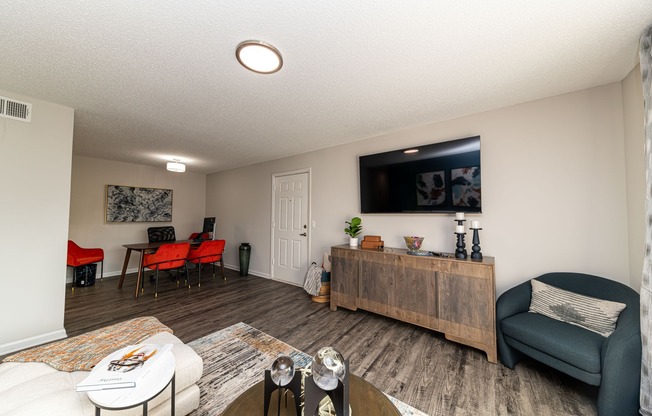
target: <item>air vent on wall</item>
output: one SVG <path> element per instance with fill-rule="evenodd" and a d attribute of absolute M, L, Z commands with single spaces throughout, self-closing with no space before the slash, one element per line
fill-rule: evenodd
<path fill-rule="evenodd" d="M 0 96 L 0 117 L 3 117 L 27 122 L 31 122 L 31 118 L 32 104 L 19 101 L 5 97 Z"/>

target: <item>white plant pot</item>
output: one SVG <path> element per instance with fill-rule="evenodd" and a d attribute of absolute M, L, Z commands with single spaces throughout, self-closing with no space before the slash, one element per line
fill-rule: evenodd
<path fill-rule="evenodd" d="M 352 247 L 356 247 L 358 246 L 359 238 L 357 237 L 351 237 L 349 243 L 350 246 Z"/>

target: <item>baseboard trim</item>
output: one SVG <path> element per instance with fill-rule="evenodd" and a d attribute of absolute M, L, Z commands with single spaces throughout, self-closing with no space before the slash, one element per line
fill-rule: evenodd
<path fill-rule="evenodd" d="M 271 279 L 271 275 L 268 273 L 264 273 L 253 270 L 250 269 L 248 273 L 249 274 L 255 276 L 264 278 Z M 240 269 L 239 265 L 237 265 L 229 264 L 225 263 L 224 267 L 235 271 L 239 271 Z"/>
<path fill-rule="evenodd" d="M 59 330 L 19 340 L 4 344 L 0 344 L 0 355 L 4 355 L 18 351 L 35 346 L 62 339 L 67 338 L 67 333 L 64 329 Z"/>
<path fill-rule="evenodd" d="M 271 274 L 267 273 L 258 272 L 250 269 L 249 274 L 259 277 L 271 279 Z M 121 276 L 121 271 L 115 271 L 109 272 L 105 271 L 103 275 L 105 277 Z M 225 267 L 232 270 L 239 271 L 239 265 L 233 265 L 225 263 Z M 69 273 L 65 282 L 69 284 L 73 281 L 72 273 Z M 136 268 L 126 270 L 126 274 L 137 273 L 138 269 Z M 99 269 L 96 275 L 96 280 L 100 280 L 99 273 Z"/>

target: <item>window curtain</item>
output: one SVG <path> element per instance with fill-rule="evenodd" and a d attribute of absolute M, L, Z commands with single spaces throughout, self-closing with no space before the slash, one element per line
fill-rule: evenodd
<path fill-rule="evenodd" d="M 646 241 L 641 290 L 640 289 L 641 319 L 642 363 L 641 369 L 640 413 L 645 416 L 652 416 L 652 317 L 651 313 L 652 309 L 652 178 L 652 52 L 652 24 L 644 32 L 641 38 L 639 54 L 643 85 L 645 132 L 646 180 Z"/>

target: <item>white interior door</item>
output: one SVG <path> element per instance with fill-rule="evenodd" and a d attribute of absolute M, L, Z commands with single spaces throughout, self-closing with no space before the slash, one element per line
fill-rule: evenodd
<path fill-rule="evenodd" d="M 273 242 L 272 246 L 273 254 L 273 279 L 302 286 L 308 265 L 309 253 L 309 221 L 308 217 L 309 209 L 309 172 L 303 172 L 292 174 L 275 176 L 273 188 L 274 216 L 272 226 Z"/>

